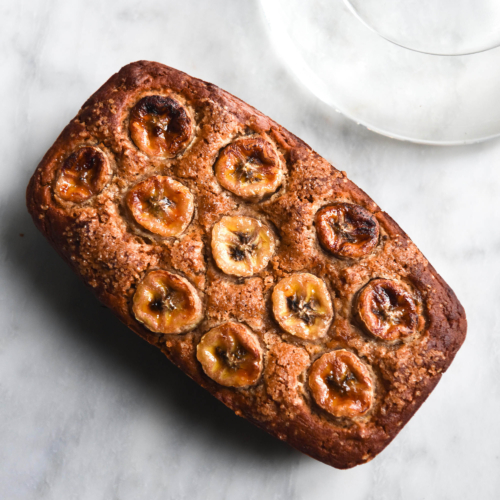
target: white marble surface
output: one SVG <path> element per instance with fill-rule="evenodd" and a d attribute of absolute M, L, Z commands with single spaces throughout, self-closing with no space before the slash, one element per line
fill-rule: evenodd
<path fill-rule="evenodd" d="M 0 191 L 1 195 L 0 302 L 2 325 L 0 339 L 0 499 L 21 499 L 289 499 L 495 499 L 500 497 L 500 317 L 500 201 L 500 141 L 450 148 L 422 146 L 394 141 L 375 134 L 328 110 L 297 81 L 276 55 L 256 1 L 139 1 L 57 0 L 8 2 L 0 1 L 0 86 L 2 99 Z M 394 442 L 375 461 L 348 471 L 337 471 L 300 454 L 238 418 L 168 363 L 161 354 L 130 332 L 94 299 L 35 229 L 24 207 L 24 189 L 39 160 L 86 98 L 125 63 L 140 59 L 157 60 L 212 82 L 241 97 L 291 130 L 352 178 L 398 221 L 456 292 L 468 313 L 469 331 L 466 342 L 434 393 Z"/>

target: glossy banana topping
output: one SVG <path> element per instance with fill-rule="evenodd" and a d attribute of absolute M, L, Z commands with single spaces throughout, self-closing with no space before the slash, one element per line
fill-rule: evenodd
<path fill-rule="evenodd" d="M 341 258 L 352 258 L 357 259 L 369 254 L 377 244 L 379 236 L 379 225 L 372 213 L 359 205 L 341 202 L 324 207 L 316 215 L 316 225 L 319 241 L 324 248 L 335 256 Z"/>
<path fill-rule="evenodd" d="M 227 322 L 211 330 L 203 336 L 197 347 L 197 358 L 201 364 L 205 373 L 216 382 L 227 387 L 244 387 L 254 385 L 259 378 L 262 370 L 262 354 L 260 345 L 257 338 L 250 329 L 240 323 L 232 322 Z"/>
<path fill-rule="evenodd" d="M 110 168 L 108 160 L 102 151 L 92 146 L 86 146 L 80 148 L 67 157 L 59 171 L 54 189 L 56 195 L 66 201 L 77 203 L 85 201 L 102 190 L 108 181 L 110 176 Z"/>
<path fill-rule="evenodd" d="M 139 149 L 149 156 L 167 159 L 175 157 L 187 147 L 191 139 L 193 132 L 192 120 L 183 106 L 173 98 L 156 95 L 151 95 L 143 98 L 133 107 L 130 113 L 129 129 L 132 140 Z"/>
<path fill-rule="evenodd" d="M 223 149 L 215 165 L 215 171 L 218 181 L 224 188 L 245 199 L 254 200 L 261 198 L 276 191 L 282 181 L 282 171 L 280 159 L 273 146 L 267 141 L 259 137 L 240 139 L 234 142 Z"/>
<path fill-rule="evenodd" d="M 373 402 L 373 384 L 370 373 L 364 363 L 354 353 L 344 350 L 336 350 L 323 355 L 313 363 L 309 376 L 309 386 L 314 399 L 319 406 L 336 417 L 354 417 L 361 416 L 369 410 Z"/>
<path fill-rule="evenodd" d="M 306 340 L 314 340 L 324 336 L 327 332 L 333 318 L 333 308 L 329 292 L 323 280 L 309 273 L 292 274 L 281 280 L 275 287 L 272 294 L 273 311 L 275 317 L 282 329 L 291 334 Z"/>
<path fill-rule="evenodd" d="M 274 235 L 269 227 L 255 218 L 243 216 L 226 216 L 214 225 L 212 233 L 212 250 L 217 266 L 225 273 L 242 277 L 249 276 L 259 272 L 266 267 L 274 252 L 275 246 L 275 239 Z"/>
<path fill-rule="evenodd" d="M 177 236 L 183 232 L 189 224 L 193 216 L 194 208 L 194 197 L 187 187 L 171 178 L 166 176 L 153 176 L 141 182 L 133 187 L 126 196 L 126 203 L 136 222 L 149 231 L 164 237 Z"/>
<path fill-rule="evenodd" d="M 195 328 L 202 319 L 202 306 L 201 301 L 194 287 L 184 278 L 176 274 L 161 270 L 150 271 L 139 284 L 133 298 L 133 311 L 136 319 L 142 323 L 150 330 L 157 333 L 172 334 L 184 333 Z"/>
<path fill-rule="evenodd" d="M 366 330 L 376 337 L 388 341 L 394 341 L 415 334 L 418 329 L 420 319 L 417 304 L 405 287 L 396 281 L 385 279 L 373 279 L 361 291 L 358 297 L 356 306 L 358 316 Z"/>

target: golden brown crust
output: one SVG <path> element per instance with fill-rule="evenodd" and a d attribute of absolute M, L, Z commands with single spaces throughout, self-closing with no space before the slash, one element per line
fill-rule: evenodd
<path fill-rule="evenodd" d="M 89 99 L 46 154 L 28 185 L 27 206 L 36 224 L 58 252 L 119 318 L 139 335 L 162 350 L 181 369 L 237 413 L 310 456 L 339 468 L 347 468 L 369 461 L 391 441 L 427 397 L 450 364 L 466 335 L 466 315 L 455 295 L 397 224 L 353 183 L 299 139 L 250 106 L 213 85 L 157 63 L 142 61 L 124 67 Z M 138 283 L 153 269 L 164 269 L 185 277 L 197 290 L 202 300 L 204 319 L 196 329 L 182 335 L 154 334 L 134 318 L 131 301 Z M 370 370 L 374 385 L 374 401 L 366 415 L 355 418 L 335 418 L 316 404 L 309 391 L 306 377 L 313 362 L 325 353 L 341 348 L 356 354 Z M 263 374 L 255 386 L 241 388 L 223 387 L 207 377 L 196 358 L 196 347 L 202 335 L 227 320 L 247 324 L 260 340 L 263 356 Z M 261 137 L 275 146 L 284 166 L 282 187 L 265 201 L 244 201 L 218 184 L 213 167 L 222 149 L 241 136 Z M 282 331 L 272 315 L 271 296 L 273 287 L 284 277 L 299 272 L 311 273 L 325 281 L 332 299 L 334 318 L 326 336 L 308 342 Z M 123 202 L 130 187 L 153 175 L 166 175 L 180 182 L 193 193 L 196 207 L 192 221 L 180 237 L 166 238 L 147 232 L 133 221 Z M 216 266 L 210 250 L 212 227 L 224 216 L 252 216 L 273 228 L 279 240 L 269 264 L 254 276 L 243 278 L 226 275 Z M 375 277 L 400 281 L 423 311 L 424 324 L 416 334 L 389 344 L 366 333 L 353 310 L 359 291 Z M 129 114 L 134 105 L 147 95 L 170 97 L 184 107 L 193 124 L 193 138 L 186 149 L 170 160 L 146 155 L 134 144 L 129 135 Z M 355 203 L 375 215 L 380 229 L 379 242 L 368 255 L 355 261 L 335 258 L 318 243 L 314 219 L 319 209 L 335 202 Z M 53 196 L 54 184 L 63 161 L 81 146 L 95 146 L 107 156 L 113 175 L 101 191 L 82 203 L 70 203 Z"/>

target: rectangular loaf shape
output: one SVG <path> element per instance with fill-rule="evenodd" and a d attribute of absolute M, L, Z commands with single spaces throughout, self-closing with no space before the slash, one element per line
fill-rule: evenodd
<path fill-rule="evenodd" d="M 158 63 L 142 61 L 127 65 L 109 79 L 83 106 L 42 159 L 27 188 L 27 205 L 35 223 L 56 250 L 105 305 L 142 338 L 159 348 L 174 364 L 240 416 L 314 458 L 340 469 L 368 462 L 383 450 L 415 413 L 448 368 L 466 335 L 465 313 L 456 296 L 403 231 L 372 199 L 298 138 L 255 109 L 219 88 Z"/>

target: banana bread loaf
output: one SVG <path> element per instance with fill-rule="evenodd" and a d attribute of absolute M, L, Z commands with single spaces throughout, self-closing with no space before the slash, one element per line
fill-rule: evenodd
<path fill-rule="evenodd" d="M 158 63 L 141 61 L 123 67 L 88 100 L 45 155 L 27 188 L 27 205 L 36 225 L 70 266 L 93 289 L 98 298 L 138 335 L 161 349 L 172 362 L 239 415 L 310 456 L 340 469 L 370 461 L 392 440 L 428 396 L 450 364 L 466 335 L 465 313 L 454 294 L 399 226 L 353 183 L 298 138 L 250 106 L 217 87 Z"/>

